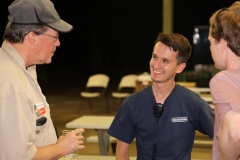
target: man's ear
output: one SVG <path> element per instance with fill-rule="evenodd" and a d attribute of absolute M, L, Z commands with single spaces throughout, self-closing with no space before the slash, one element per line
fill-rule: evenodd
<path fill-rule="evenodd" d="M 178 64 L 177 68 L 176 73 L 180 73 L 185 69 L 186 65 L 186 63 L 180 63 L 182 64 Z"/>
<path fill-rule="evenodd" d="M 30 42 L 28 43 L 34 44 L 36 39 L 34 38 L 36 38 L 36 34 L 34 32 L 30 32 L 26 35 L 26 39 Z"/>
<path fill-rule="evenodd" d="M 226 52 L 226 50 L 228 46 L 227 45 L 227 41 L 222 38 L 220 39 L 221 49 L 222 54 L 225 50 Z"/>

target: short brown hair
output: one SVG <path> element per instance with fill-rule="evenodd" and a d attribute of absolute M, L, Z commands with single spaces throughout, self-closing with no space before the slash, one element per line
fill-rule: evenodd
<path fill-rule="evenodd" d="M 223 9 L 218 10 L 211 16 L 209 20 L 210 26 L 210 34 L 215 40 L 217 44 L 220 40 L 222 38 L 227 41 L 227 44 L 230 49 L 238 56 L 240 56 L 240 3 L 239 1 L 235 1 L 230 7 L 226 8 L 221 8 Z"/>
<path fill-rule="evenodd" d="M 184 37 L 184 36 L 177 33 L 159 33 L 159 34 L 155 42 L 155 44 L 159 42 L 160 42 L 167 46 L 174 51 L 178 53 L 176 59 L 177 57 L 177 60 L 178 64 L 185 63 L 187 62 L 191 54 L 192 48 L 187 38 Z"/>

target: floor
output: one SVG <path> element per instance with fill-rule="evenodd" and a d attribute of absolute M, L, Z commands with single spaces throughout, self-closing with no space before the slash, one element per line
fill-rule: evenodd
<path fill-rule="evenodd" d="M 46 97 L 49 104 L 50 104 L 51 114 L 53 121 L 57 128 L 59 136 L 61 135 L 61 131 L 65 129 L 65 124 L 70 121 L 83 115 L 115 115 L 118 105 L 111 108 L 110 113 L 107 113 L 105 105 L 102 100 L 97 100 L 93 103 L 97 104 L 93 106 L 93 112 L 95 113 L 90 112 L 89 107 L 87 101 L 83 103 L 81 102 L 79 94 L 83 88 L 84 84 L 73 84 L 69 83 L 64 85 L 60 84 L 54 84 L 50 86 L 43 85 L 42 90 Z M 211 147 L 194 147 L 192 151 L 192 158 L 210 159 L 211 159 Z M 99 149 L 97 143 L 91 143 L 85 142 L 85 149 L 79 151 L 79 153 L 83 155 L 100 155 Z M 136 156 L 135 142 L 130 145 L 129 156 Z M 91 135 L 97 135 L 96 131 L 88 129 L 89 130 L 85 130 L 84 136 L 87 137 Z M 206 139 L 206 137 L 200 134 L 197 138 Z M 109 155 L 114 155 L 110 146 L 109 151 Z M 110 94 L 109 93 L 109 102 L 111 105 L 112 101 Z"/>

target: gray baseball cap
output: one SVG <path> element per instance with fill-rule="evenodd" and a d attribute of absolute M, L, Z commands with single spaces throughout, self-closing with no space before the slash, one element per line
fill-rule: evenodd
<path fill-rule="evenodd" d="M 73 26 L 66 22 L 60 19 L 60 17 L 54 7 L 54 4 L 49 0 L 14 0 L 14 1 L 8 8 L 10 15 L 8 16 L 8 20 L 13 23 L 20 24 L 27 24 L 25 25 L 34 24 L 38 24 L 45 25 L 59 32 L 70 32 L 73 28 Z"/>

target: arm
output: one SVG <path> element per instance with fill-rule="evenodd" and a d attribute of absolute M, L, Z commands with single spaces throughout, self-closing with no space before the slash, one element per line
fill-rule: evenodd
<path fill-rule="evenodd" d="M 214 114 L 211 108 L 208 103 L 201 99 L 198 104 L 199 107 L 198 108 L 195 113 L 195 117 L 198 117 L 196 121 L 194 123 L 196 127 L 196 130 L 200 132 L 205 135 L 206 135 L 211 139 L 213 138 L 214 134 Z"/>
<path fill-rule="evenodd" d="M 219 138 L 219 147 L 220 153 L 218 159 L 219 160 L 224 160 L 228 159 L 231 160 L 235 160 L 239 157 L 240 153 L 240 127 L 239 123 L 240 119 L 240 114 L 236 112 L 232 111 L 228 111 L 230 112 L 227 112 L 223 120 L 223 123 L 221 132 Z"/>
<path fill-rule="evenodd" d="M 119 140 L 117 141 L 116 156 L 116 160 L 129 160 L 128 149 L 129 151 L 129 144 L 126 143 Z"/>
<path fill-rule="evenodd" d="M 83 144 L 84 137 L 80 134 L 78 133 L 83 133 L 84 131 L 84 129 L 80 128 L 81 129 L 76 129 L 64 136 L 59 137 L 59 138 L 56 144 L 49 145 L 44 147 L 41 147 L 37 148 L 37 151 L 32 160 L 43 160 L 41 159 L 48 160 L 55 160 L 67 154 L 69 154 L 79 149 L 82 149 L 86 147 Z"/>

